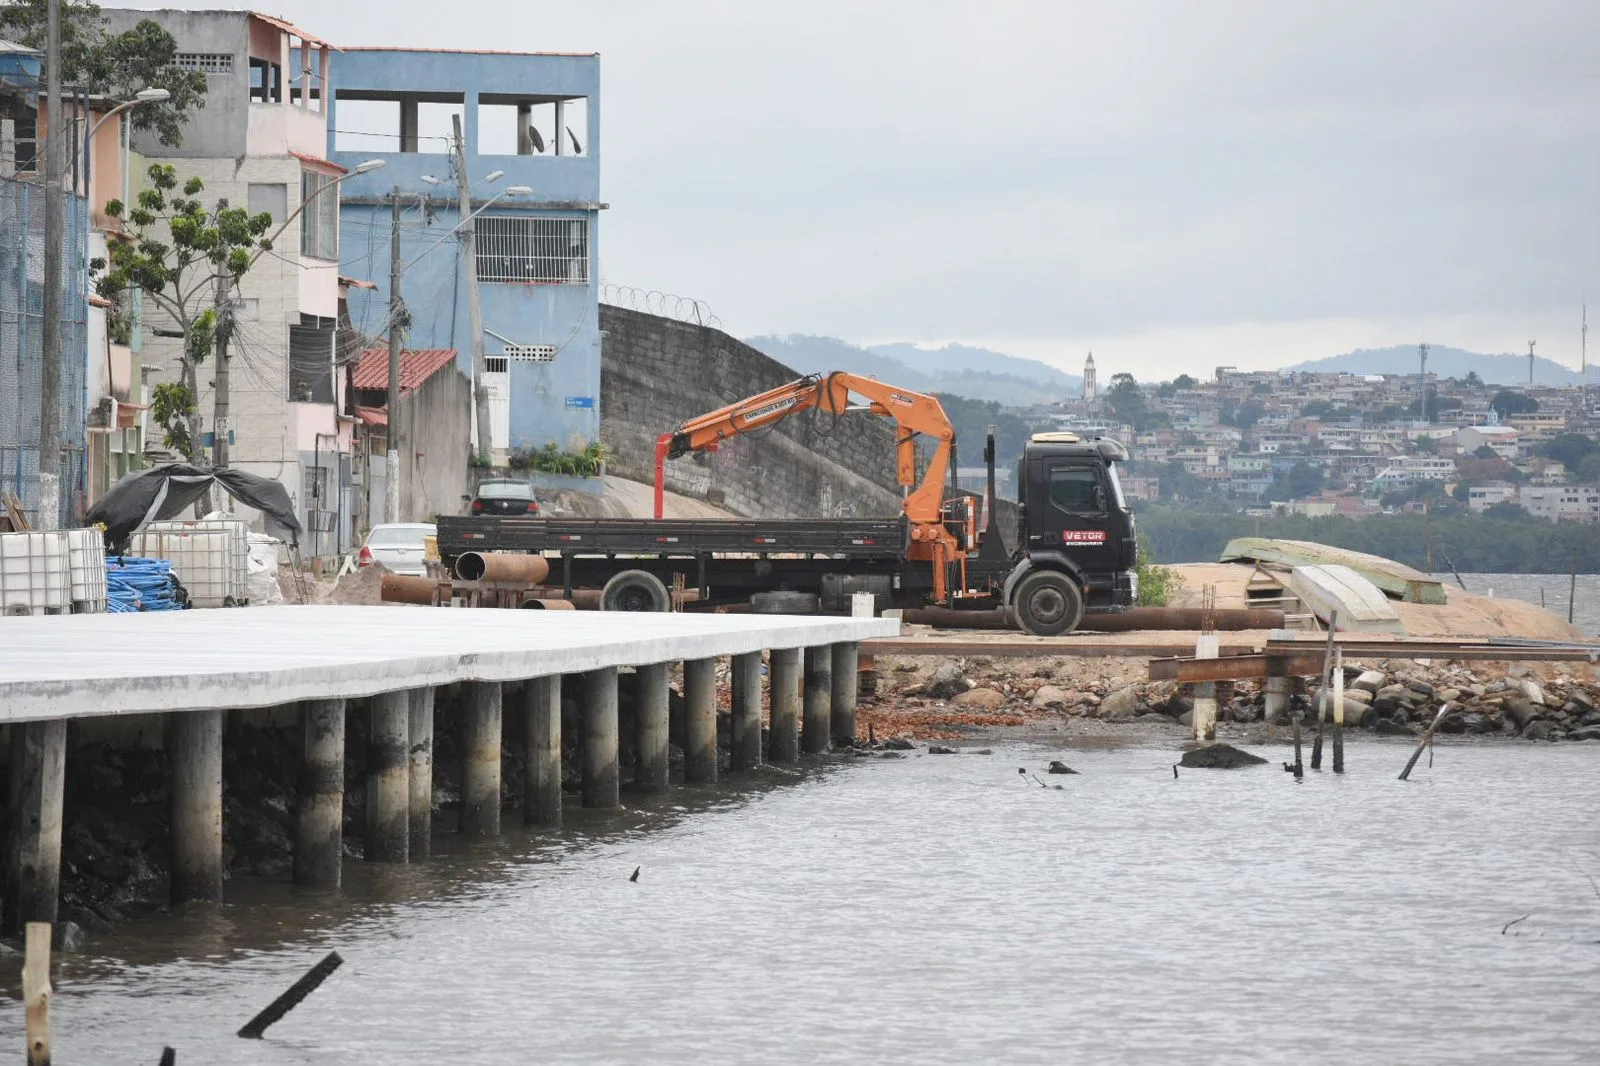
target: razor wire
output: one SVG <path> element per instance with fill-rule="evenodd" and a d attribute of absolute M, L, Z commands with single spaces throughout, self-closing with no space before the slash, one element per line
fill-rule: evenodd
<path fill-rule="evenodd" d="M 721 328 L 722 324 L 706 302 L 696 298 L 626 285 L 620 285 L 602 281 L 600 288 L 600 302 L 644 313 L 705 327 Z"/>

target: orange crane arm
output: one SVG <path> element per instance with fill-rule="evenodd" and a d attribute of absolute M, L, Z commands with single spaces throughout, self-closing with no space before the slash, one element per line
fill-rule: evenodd
<path fill-rule="evenodd" d="M 658 439 L 656 454 L 656 517 L 663 517 L 664 460 L 699 450 L 713 449 L 723 440 L 772 425 L 794 414 L 815 409 L 837 417 L 851 411 L 864 411 L 896 421 L 897 481 L 909 491 L 903 502 L 904 512 L 915 526 L 940 523 L 944 482 L 948 476 L 955 429 L 936 398 L 842 371 L 835 371 L 825 375 L 811 375 L 694 418 Z M 937 443 L 920 483 L 916 477 L 916 436 L 931 436 Z M 851 407 L 848 400 L 852 391 L 870 401 L 865 406 Z"/>

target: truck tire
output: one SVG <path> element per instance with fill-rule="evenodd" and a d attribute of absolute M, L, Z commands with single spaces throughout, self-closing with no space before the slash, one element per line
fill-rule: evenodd
<path fill-rule="evenodd" d="M 813 615 L 819 613 L 820 607 L 819 598 L 816 594 L 790 591 L 774 591 L 751 594 L 750 601 L 755 614 Z"/>
<path fill-rule="evenodd" d="M 1038 570 L 1025 577 L 1017 587 L 1012 608 L 1021 628 L 1032 635 L 1053 636 L 1074 630 L 1081 620 L 1084 608 L 1082 593 L 1074 580 L 1060 571 Z"/>
<path fill-rule="evenodd" d="M 614 575 L 603 586 L 600 599 L 600 609 L 604 611 L 647 612 L 665 613 L 670 609 L 670 598 L 667 588 L 661 580 L 651 573 L 641 570 L 627 570 Z"/>

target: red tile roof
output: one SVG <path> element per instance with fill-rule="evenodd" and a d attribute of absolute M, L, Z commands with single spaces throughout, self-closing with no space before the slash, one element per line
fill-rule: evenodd
<path fill-rule="evenodd" d="M 354 410 L 358 419 L 362 424 L 372 427 L 387 427 L 387 411 L 383 408 L 368 407 L 357 405 Z"/>
<path fill-rule="evenodd" d="M 422 349 L 401 351 L 401 392 L 410 392 L 443 368 L 453 363 L 458 356 L 455 349 Z M 354 372 L 352 384 L 355 389 L 386 389 L 388 385 L 388 349 L 375 348 L 363 351 Z"/>

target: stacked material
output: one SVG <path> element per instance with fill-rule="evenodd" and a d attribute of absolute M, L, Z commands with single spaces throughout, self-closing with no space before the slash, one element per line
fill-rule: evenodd
<path fill-rule="evenodd" d="M 153 522 L 131 538 L 130 554 L 142 558 L 167 560 L 172 563 L 172 571 L 188 591 L 191 607 L 202 608 L 241 606 L 249 602 L 249 564 L 250 544 L 246 523 L 232 519 L 209 519 L 189 522 Z"/>
<path fill-rule="evenodd" d="M 64 534 L 67 544 L 69 564 L 70 596 L 74 613 L 103 613 L 107 611 L 107 579 L 103 535 L 98 528 L 68 530 Z"/>
<path fill-rule="evenodd" d="M 63 534 L 42 532 L 0 534 L 0 614 L 35 614 L 64 611 L 70 606 L 72 589 L 67 538 Z"/>
<path fill-rule="evenodd" d="M 173 564 L 167 560 L 127 557 L 111 557 L 106 560 L 108 607 L 109 613 L 132 613 L 154 611 L 182 610 L 188 605 L 188 595 L 173 573 Z"/>

